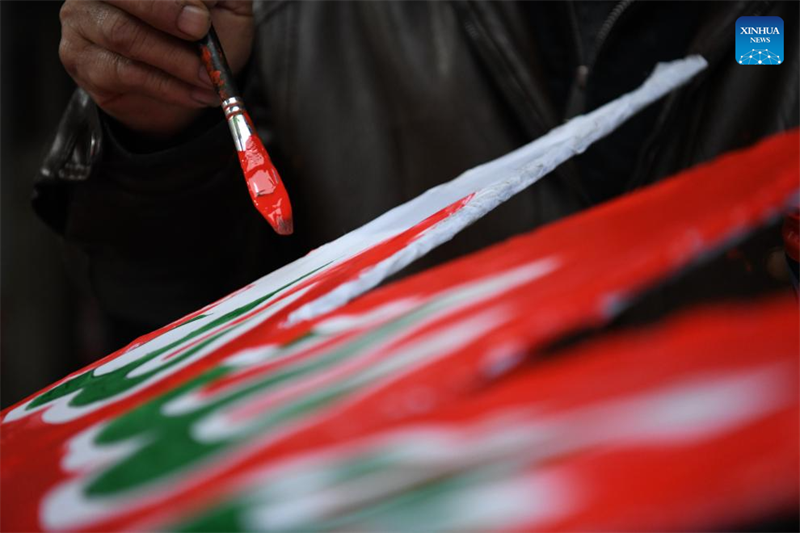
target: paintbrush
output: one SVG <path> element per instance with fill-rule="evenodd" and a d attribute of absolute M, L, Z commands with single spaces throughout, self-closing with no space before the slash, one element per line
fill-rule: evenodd
<path fill-rule="evenodd" d="M 292 209 L 288 195 L 280 177 L 259 137 L 251 119 L 244 106 L 217 35 L 212 25 L 206 37 L 197 42 L 200 50 L 202 61 L 220 98 L 223 111 L 235 143 L 249 193 L 257 210 L 265 217 L 275 231 L 281 235 L 290 235 L 293 231 Z"/>

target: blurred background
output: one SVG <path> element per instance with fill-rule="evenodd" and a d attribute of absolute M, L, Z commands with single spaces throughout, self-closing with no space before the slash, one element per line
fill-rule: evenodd
<path fill-rule="evenodd" d="M 109 340 L 94 302 L 69 281 L 62 263 L 60 240 L 34 214 L 30 206 L 32 185 L 39 165 L 75 85 L 62 67 L 58 57 L 60 1 L 18 1 L 3 0 L 0 4 L 0 154 L 0 285 L 0 400 L 4 408 L 116 348 Z"/>

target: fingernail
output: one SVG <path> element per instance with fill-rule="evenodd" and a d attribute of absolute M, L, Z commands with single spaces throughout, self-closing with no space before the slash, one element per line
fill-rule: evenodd
<path fill-rule="evenodd" d="M 177 25 L 180 30 L 195 39 L 199 39 L 205 35 L 209 28 L 209 16 L 208 12 L 196 6 L 186 5 L 182 10 L 178 18 Z"/>
<path fill-rule="evenodd" d="M 192 98 L 199 103 L 203 105 L 210 106 L 216 106 L 220 105 L 219 97 L 215 94 L 211 92 L 203 90 L 193 90 L 191 93 Z"/>
<path fill-rule="evenodd" d="M 200 82 L 204 85 L 208 86 L 209 88 L 213 88 L 213 84 L 211 78 L 210 78 L 207 70 L 206 70 L 205 66 L 201 65 L 199 69 L 198 75 Z"/>

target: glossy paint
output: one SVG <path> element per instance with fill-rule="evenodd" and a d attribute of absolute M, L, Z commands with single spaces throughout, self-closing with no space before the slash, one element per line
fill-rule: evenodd
<path fill-rule="evenodd" d="M 292 209 L 289 197 L 276 168 L 272 163 L 267 151 L 253 128 L 253 132 L 247 140 L 245 150 L 237 152 L 239 159 L 247 184 L 250 195 L 256 208 L 279 235 L 289 235 L 293 233 L 293 220 Z"/>
<path fill-rule="evenodd" d="M 688 529 L 725 528 L 729 519 L 750 520 L 788 509 L 797 501 L 797 309 L 793 298 L 697 310 L 649 329 L 602 336 L 541 365 L 543 348 L 578 331 L 606 324 L 649 288 L 711 256 L 778 215 L 798 193 L 798 134 L 796 130 L 682 173 L 672 179 L 430 271 L 374 291 L 342 307 L 308 320 L 288 321 L 295 310 L 355 278 L 472 206 L 471 195 L 355 256 L 310 273 L 299 271 L 281 286 L 256 298 L 248 288 L 146 337 L 2 413 L 2 526 L 4 530 L 323 530 L 464 529 L 463 516 L 487 530 Z"/>

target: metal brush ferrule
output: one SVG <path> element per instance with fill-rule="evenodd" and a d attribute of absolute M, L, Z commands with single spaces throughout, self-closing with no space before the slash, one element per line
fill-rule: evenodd
<path fill-rule="evenodd" d="M 248 140 L 253 133 L 252 128 L 247 116 L 243 101 L 238 97 L 232 97 L 223 101 L 222 106 L 224 114 L 238 151 L 244 151 Z"/>

